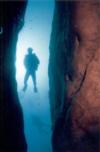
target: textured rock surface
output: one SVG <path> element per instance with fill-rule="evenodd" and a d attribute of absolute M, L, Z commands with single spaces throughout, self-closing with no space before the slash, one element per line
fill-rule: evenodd
<path fill-rule="evenodd" d="M 72 116 L 74 128 L 75 130 L 76 135 L 79 131 L 79 134 L 84 133 L 87 131 L 94 131 L 98 129 L 96 128 L 100 129 L 99 127 L 100 123 L 100 82 L 99 84 L 100 78 L 100 63 L 99 59 L 100 55 L 100 9 L 100 2 L 90 1 L 92 2 L 85 2 L 87 3 L 81 2 L 76 2 L 74 5 L 73 18 L 72 16 L 73 23 L 73 27 L 75 34 L 75 40 L 76 38 L 75 45 L 76 47 L 74 51 L 73 59 L 73 63 L 74 71 L 73 80 L 69 85 L 68 92 L 68 96 L 72 98 L 72 102 L 76 102 L 73 106 L 72 111 L 73 116 Z"/>
<path fill-rule="evenodd" d="M 65 94 L 65 76 L 68 69 L 68 64 L 66 63 L 70 61 L 67 60 L 68 56 L 67 57 L 68 53 L 70 54 L 68 51 L 68 48 L 70 44 L 67 42 L 69 41 L 68 37 L 69 33 L 69 26 L 68 28 L 69 22 L 69 18 L 68 14 L 70 13 L 68 12 L 69 8 L 65 5 L 67 3 L 65 2 L 61 3 L 61 1 L 59 5 L 57 3 L 55 8 L 54 15 L 52 29 L 50 45 L 50 50 L 49 67 L 49 78 L 50 90 L 49 94 L 50 96 L 51 112 L 53 125 L 58 116 L 59 117 L 61 110 L 62 112 L 64 98 Z M 68 19 L 65 18 L 68 16 L 68 18 Z M 67 43 L 65 43 L 66 41 Z"/>
<path fill-rule="evenodd" d="M 50 48 L 49 77 L 50 75 L 50 93 L 51 113 L 53 110 L 53 125 L 55 124 L 53 136 L 53 145 L 54 151 L 61 152 L 65 151 L 76 152 L 99 152 L 100 148 L 100 96 L 100 59 L 99 61 L 100 55 L 100 1 L 89 0 L 87 1 L 75 1 L 57 2 L 56 5 L 52 30 Z M 66 91 L 64 90 L 66 86 Z"/>
<path fill-rule="evenodd" d="M 27 147 L 24 135 L 24 133 L 23 118 L 21 106 L 20 106 L 18 97 L 17 92 L 17 87 L 15 77 L 15 65 L 16 47 L 17 39 L 19 30 L 22 28 L 24 21 L 24 15 L 26 6 L 26 2 L 22 2 L 12 1 L 13 2 L 5 1 L 0 1 L 0 25 L 3 29 L 3 33 L 0 34 L 0 151 L 11 152 L 11 151 L 16 152 L 22 152 L 26 151 Z"/>

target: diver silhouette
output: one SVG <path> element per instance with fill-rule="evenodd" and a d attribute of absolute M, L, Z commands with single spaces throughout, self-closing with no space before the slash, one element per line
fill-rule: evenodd
<path fill-rule="evenodd" d="M 30 75 L 32 78 L 33 83 L 34 87 L 34 92 L 35 92 L 39 91 L 37 89 L 36 76 L 36 72 L 38 68 L 38 66 L 40 63 L 39 59 L 38 58 L 35 53 L 31 53 L 33 52 L 33 49 L 32 48 L 28 48 L 27 52 L 28 50 L 28 54 L 26 55 L 25 56 L 24 61 L 24 65 L 26 69 L 26 73 L 24 79 L 24 84 L 23 91 L 25 92 L 27 88 L 27 82 L 29 78 Z"/>

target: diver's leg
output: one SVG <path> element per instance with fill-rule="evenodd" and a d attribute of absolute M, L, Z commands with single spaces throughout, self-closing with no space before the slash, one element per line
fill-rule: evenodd
<path fill-rule="evenodd" d="M 34 92 L 37 92 L 37 88 L 36 77 L 36 72 L 34 72 L 31 74 L 34 87 Z"/>
<path fill-rule="evenodd" d="M 26 91 L 27 87 L 27 83 L 29 76 L 29 72 L 26 72 L 24 79 L 24 86 L 23 91 Z"/>

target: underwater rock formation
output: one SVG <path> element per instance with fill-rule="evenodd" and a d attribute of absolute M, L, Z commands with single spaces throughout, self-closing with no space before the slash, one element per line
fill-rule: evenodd
<path fill-rule="evenodd" d="M 53 146 L 53 152 L 68 152 L 66 151 L 74 152 L 100 152 L 100 59 L 99 61 L 100 55 L 100 1 L 89 0 L 84 2 L 80 0 L 78 1 L 62 1 L 56 2 L 55 7 L 55 11 L 53 20 L 51 37 L 50 46 L 49 71 L 49 78 L 50 90 L 49 94 L 50 96 L 51 114 L 53 126 L 53 136 L 52 140 Z"/>
<path fill-rule="evenodd" d="M 0 26 L 1 30 L 0 35 L 0 151 L 11 152 L 11 151 L 16 152 L 24 152 L 27 150 L 27 146 L 24 134 L 23 116 L 21 107 L 19 101 L 17 91 L 17 84 L 15 79 L 16 73 L 15 69 L 16 51 L 16 47 L 18 35 L 19 32 L 23 26 L 24 22 L 24 16 L 27 2 L 23 1 L 0 1 Z"/>

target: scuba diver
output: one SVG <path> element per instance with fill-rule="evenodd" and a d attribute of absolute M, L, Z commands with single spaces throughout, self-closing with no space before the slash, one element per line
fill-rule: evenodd
<path fill-rule="evenodd" d="M 33 49 L 32 48 L 28 48 L 27 52 L 28 50 L 28 54 L 25 56 L 24 61 L 24 65 L 26 69 L 26 73 L 24 79 L 24 84 L 23 91 L 25 92 L 27 88 L 27 82 L 29 78 L 30 75 L 32 78 L 33 83 L 34 87 L 34 92 L 35 92 L 39 91 L 37 89 L 36 76 L 36 72 L 38 68 L 38 66 L 40 63 L 39 59 L 38 58 L 35 53 L 31 53 L 33 52 Z"/>

